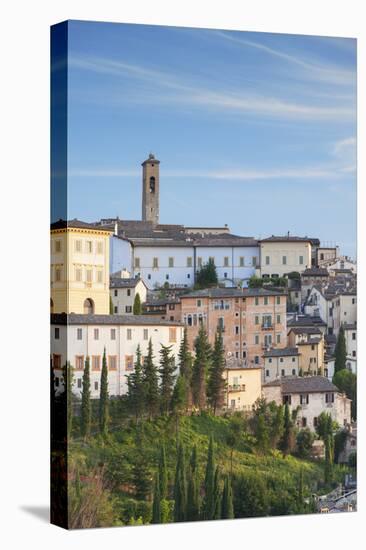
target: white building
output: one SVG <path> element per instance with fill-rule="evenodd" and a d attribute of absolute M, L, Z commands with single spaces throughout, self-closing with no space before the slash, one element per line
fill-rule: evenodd
<path fill-rule="evenodd" d="M 110 280 L 110 294 L 113 306 L 113 314 L 130 315 L 133 313 L 133 306 L 136 295 L 139 294 L 141 302 L 142 303 L 146 302 L 147 292 L 147 288 L 142 279 L 136 278 L 118 278 L 112 277 Z"/>
<path fill-rule="evenodd" d="M 355 374 L 357 373 L 357 327 L 356 323 L 349 324 L 345 323 L 343 326 L 344 330 L 346 345 L 347 355 L 346 364 L 347 368 Z"/>
<path fill-rule="evenodd" d="M 356 275 L 357 271 L 357 263 L 352 260 L 346 256 L 341 256 L 336 259 L 327 263 L 326 267 L 328 271 L 331 275 L 334 274 L 339 273 L 343 271 L 349 271 Z"/>
<path fill-rule="evenodd" d="M 298 376 L 299 372 L 299 358 L 300 354 L 297 347 L 289 348 L 290 347 L 281 349 L 273 348 L 265 351 L 263 355 L 264 359 L 263 379 L 264 383 L 270 382 L 286 376 Z"/>
<path fill-rule="evenodd" d="M 330 414 L 332 418 L 341 427 L 351 424 L 351 400 L 339 392 L 338 388 L 327 378 L 322 376 L 282 378 L 263 385 L 263 395 L 267 401 L 274 401 L 278 404 L 288 404 L 291 411 L 295 410 L 299 407 L 296 423 L 299 428 L 308 428 L 315 432 L 318 421 L 319 415 L 323 412 Z"/>
<path fill-rule="evenodd" d="M 149 316 L 100 315 L 54 314 L 51 318 L 51 338 L 52 362 L 54 370 L 56 387 L 62 389 L 62 368 L 68 360 L 74 369 L 74 393 L 80 396 L 82 391 L 82 381 L 85 359 L 89 356 L 90 364 L 91 394 L 93 398 L 99 397 L 102 362 L 103 353 L 105 348 L 108 367 L 108 385 L 109 395 L 114 396 L 125 394 L 127 390 L 127 376 L 133 372 L 137 346 L 140 345 L 142 356 L 146 356 L 149 340 L 151 339 L 157 366 L 159 362 L 159 351 L 162 345 L 171 346 L 173 355 L 177 357 L 183 333 L 184 327 L 180 322 L 172 321 L 166 321 Z"/>

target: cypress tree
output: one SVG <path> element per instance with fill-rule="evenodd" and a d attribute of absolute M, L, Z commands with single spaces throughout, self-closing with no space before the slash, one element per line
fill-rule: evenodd
<path fill-rule="evenodd" d="M 157 524 L 161 523 L 161 500 L 160 485 L 159 470 L 156 474 L 155 478 L 154 493 L 153 498 L 152 515 L 152 519 L 151 523 L 156 524 Z"/>
<path fill-rule="evenodd" d="M 204 493 L 205 491 L 204 504 L 203 515 L 206 520 L 214 519 L 215 511 L 215 474 L 216 472 L 214 456 L 214 444 L 212 435 L 211 435 L 209 443 L 205 476 L 204 485 Z"/>
<path fill-rule="evenodd" d="M 269 430 L 266 421 L 264 413 L 259 413 L 256 432 L 256 436 L 258 448 L 261 452 L 266 453 L 268 450 L 270 441 L 269 436 Z"/>
<path fill-rule="evenodd" d="M 145 401 L 145 406 L 147 410 L 150 421 L 158 411 L 159 401 L 159 396 L 158 373 L 157 368 L 154 363 L 153 348 L 151 338 L 148 345 L 148 353 L 144 360 L 143 367 L 143 378 Z"/>
<path fill-rule="evenodd" d="M 209 373 L 207 391 L 208 401 L 213 410 L 215 416 L 217 409 L 223 408 L 224 400 L 225 381 L 223 375 L 225 368 L 224 348 L 221 328 L 220 327 L 215 336 L 214 348 L 212 355 L 212 361 L 209 369 Z"/>
<path fill-rule="evenodd" d="M 168 492 L 168 477 L 166 457 L 165 447 L 164 443 L 160 446 L 159 467 L 159 471 L 160 495 L 161 499 L 166 499 Z"/>
<path fill-rule="evenodd" d="M 90 379 L 90 363 L 89 356 L 87 356 L 85 361 L 83 377 L 83 383 L 81 409 L 81 433 L 82 437 L 87 438 L 90 436 L 91 414 L 91 402 Z"/>
<path fill-rule="evenodd" d="M 174 388 L 172 397 L 171 406 L 173 413 L 177 415 L 185 411 L 186 407 L 187 398 L 186 397 L 186 383 L 182 375 L 178 375 Z"/>
<path fill-rule="evenodd" d="M 174 491 L 174 521 L 181 522 L 186 520 L 187 494 L 186 477 L 184 451 L 183 445 L 179 443 L 177 460 L 175 476 Z"/>
<path fill-rule="evenodd" d="M 72 432 L 73 417 L 72 400 L 72 389 L 74 378 L 73 371 L 75 371 L 68 360 L 63 369 L 63 373 L 64 387 L 63 398 L 66 402 L 67 422 L 67 438 L 70 439 Z"/>
<path fill-rule="evenodd" d="M 195 356 L 192 375 L 192 387 L 193 401 L 195 406 L 202 410 L 206 408 L 206 402 L 207 398 L 206 391 L 206 379 L 211 360 L 211 348 L 209 344 L 207 334 L 202 324 L 195 342 Z"/>
<path fill-rule="evenodd" d="M 222 505 L 221 516 L 222 519 L 234 519 L 233 500 L 232 487 L 230 477 L 226 475 L 224 485 L 222 501 Z"/>
<path fill-rule="evenodd" d="M 326 438 L 325 443 L 325 454 L 324 475 L 324 480 L 325 484 L 327 484 L 331 483 L 332 479 L 333 468 L 332 467 L 332 458 L 331 441 L 331 437 L 329 434 Z"/>
<path fill-rule="evenodd" d="M 297 499 L 298 503 L 298 509 L 299 513 L 303 512 L 304 508 L 304 485 L 303 472 L 303 468 L 301 468 L 299 474 L 298 491 Z"/>
<path fill-rule="evenodd" d="M 220 471 L 218 465 L 215 470 L 214 483 L 214 512 L 212 520 L 213 519 L 220 519 L 221 517 L 222 500 L 221 496 L 220 485 Z"/>
<path fill-rule="evenodd" d="M 336 373 L 342 369 L 346 368 L 346 360 L 347 354 L 345 337 L 343 324 L 341 326 L 339 332 L 335 349 L 335 365 L 334 372 Z"/>
<path fill-rule="evenodd" d="M 200 519 L 200 507 L 199 484 L 198 474 L 197 457 L 197 449 L 195 445 L 192 450 L 190 461 L 188 479 L 187 502 L 187 521 L 196 521 Z"/>
<path fill-rule="evenodd" d="M 141 351 L 139 343 L 136 351 L 136 360 L 134 366 L 134 372 L 128 375 L 127 382 L 128 390 L 127 395 L 130 407 L 135 416 L 136 422 L 143 412 L 144 402 L 144 391 L 143 370 L 141 358 Z"/>
<path fill-rule="evenodd" d="M 293 448 L 294 440 L 293 425 L 291 419 L 290 411 L 288 403 L 286 403 L 284 413 L 284 428 L 281 446 L 284 455 L 289 454 Z"/>
<path fill-rule="evenodd" d="M 185 394 L 186 408 L 192 408 L 192 390 L 191 386 L 192 378 L 192 362 L 193 364 L 192 354 L 190 353 L 188 343 L 187 328 L 185 328 L 178 355 L 179 371 L 180 376 L 183 378 L 185 385 Z"/>
<path fill-rule="evenodd" d="M 139 293 L 136 293 L 134 300 L 133 307 L 133 314 L 136 315 L 141 315 L 142 313 L 142 306 L 140 297 Z"/>
<path fill-rule="evenodd" d="M 100 388 L 99 413 L 99 423 L 100 433 L 104 436 L 107 434 L 109 421 L 109 405 L 108 382 L 108 371 L 106 355 L 106 349 L 104 348 L 102 363 L 101 379 Z"/>
<path fill-rule="evenodd" d="M 134 464 L 132 471 L 132 480 L 135 487 L 135 495 L 136 499 L 141 500 L 146 500 L 151 493 L 151 475 L 147 465 L 143 450 L 141 446 L 142 445 L 138 445 L 135 459 Z"/>
<path fill-rule="evenodd" d="M 171 406 L 175 375 L 174 377 L 175 369 L 175 363 L 174 358 L 171 354 L 172 346 L 166 346 L 162 345 L 160 352 L 160 367 L 158 371 L 160 375 L 160 400 L 161 412 L 166 415 L 169 413 Z"/>

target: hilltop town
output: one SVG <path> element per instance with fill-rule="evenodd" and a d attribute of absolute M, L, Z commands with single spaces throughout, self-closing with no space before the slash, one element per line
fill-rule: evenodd
<path fill-rule="evenodd" d="M 89 222 L 78 220 L 60 220 L 51 224 L 51 320 L 52 372 L 55 396 L 62 395 L 68 371 L 75 410 L 82 405 L 87 370 L 87 391 L 92 401 L 100 402 L 103 396 L 116 403 L 120 401 L 138 417 L 151 419 L 160 414 L 196 415 L 204 412 L 218 417 L 251 419 L 272 402 L 288 419 L 287 427 L 299 442 L 305 433 L 309 440 L 308 459 L 348 465 L 355 461 L 357 440 L 356 396 L 357 352 L 357 266 L 355 261 L 341 254 L 338 246 L 321 243 L 315 235 L 270 235 L 260 239 L 231 233 L 229 225 L 200 227 L 161 223 L 159 215 L 160 161 L 151 154 L 142 164 L 142 220 L 106 218 Z M 350 490 L 342 479 L 333 499 L 319 500 L 318 511 L 355 510 L 355 485 Z M 283 453 L 296 452 L 293 441 Z M 283 432 L 280 443 L 273 445 L 283 450 Z M 324 431 L 323 427 L 328 418 L 331 427 Z M 148 378 L 148 364 L 155 381 Z M 334 441 L 341 441 L 335 454 Z M 253 430 L 253 436 L 259 441 L 258 431 Z"/>

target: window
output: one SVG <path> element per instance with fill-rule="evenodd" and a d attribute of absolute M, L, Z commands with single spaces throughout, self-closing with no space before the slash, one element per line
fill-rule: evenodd
<path fill-rule="evenodd" d="M 292 362 L 295 362 L 296 360 L 296 358 L 294 357 L 292 357 Z"/>
<path fill-rule="evenodd" d="M 61 242 L 60 240 L 56 240 L 55 243 L 55 252 L 57 253 L 61 252 Z"/>
<path fill-rule="evenodd" d="M 319 418 L 315 417 L 313 419 L 313 424 L 315 428 L 318 426 L 318 419 Z"/>
<path fill-rule="evenodd" d="M 77 380 L 77 386 L 78 388 L 82 388 L 82 380 L 83 379 L 79 378 Z"/>
<path fill-rule="evenodd" d="M 291 405 L 291 395 L 284 395 L 283 398 L 283 402 L 284 406 L 286 404 Z"/>
<path fill-rule="evenodd" d="M 102 241 L 98 241 L 97 244 L 97 254 L 103 254 L 103 243 Z"/>
<path fill-rule="evenodd" d="M 111 340 L 116 340 L 116 329 L 114 328 L 113 327 L 110 331 L 110 336 Z"/>
<path fill-rule="evenodd" d="M 266 295 L 264 298 L 264 305 L 268 305 L 268 298 Z"/>
<path fill-rule="evenodd" d="M 272 345 L 272 335 L 265 335 L 264 340 L 264 345 L 267 347 Z"/>
<path fill-rule="evenodd" d="M 118 290 L 114 290 L 114 296 L 117 297 L 118 295 Z"/>
<path fill-rule="evenodd" d="M 99 387 L 99 385 L 98 381 L 95 381 L 94 384 L 94 390 L 97 391 L 98 391 Z"/>
<path fill-rule="evenodd" d="M 304 258 L 301 254 L 299 257 L 299 264 L 302 265 L 303 265 L 304 261 Z"/>
<path fill-rule="evenodd" d="M 280 357 L 279 361 L 281 362 L 279 363 L 283 363 L 284 361 L 283 357 Z"/>
<path fill-rule="evenodd" d="M 198 257 L 197 259 L 197 263 L 198 267 L 202 267 L 202 257 Z"/>
<path fill-rule="evenodd" d="M 153 176 L 151 176 L 149 182 L 149 189 L 150 193 L 154 194 L 155 192 L 155 177 Z"/>
<path fill-rule="evenodd" d="M 281 301 L 281 297 L 279 296 L 277 296 L 276 299 L 276 304 L 279 305 L 280 305 Z"/>
<path fill-rule="evenodd" d="M 296 374 L 296 370 L 294 369 L 292 369 L 292 375 L 295 376 Z"/>
<path fill-rule="evenodd" d="M 135 257 L 134 262 L 134 267 L 136 268 L 140 268 L 140 259 L 139 257 Z"/>
<path fill-rule="evenodd" d="M 239 259 L 239 265 L 240 267 L 244 267 L 245 263 L 245 258 L 241 256 Z"/>
<path fill-rule="evenodd" d="M 148 279 L 151 280 L 151 274 L 148 274 Z"/>
<path fill-rule="evenodd" d="M 128 313 L 132 313 L 132 306 L 125 306 L 125 312 Z"/>
<path fill-rule="evenodd" d="M 118 312 L 118 306 L 114 306 L 114 313 L 117 314 Z"/>
<path fill-rule="evenodd" d="M 84 301 L 83 308 L 84 314 L 93 314 L 94 312 L 94 302 L 89 298 Z"/>
<path fill-rule="evenodd" d="M 187 257 L 187 267 L 192 267 L 192 257 Z"/>
<path fill-rule="evenodd" d="M 84 364 L 84 356 L 75 356 L 75 369 L 78 370 L 83 370 Z"/>
<path fill-rule="evenodd" d="M 115 355 L 110 355 L 112 356 L 108 356 L 108 369 L 111 370 L 116 370 L 117 368 L 117 356 Z"/>
<path fill-rule="evenodd" d="M 223 331 L 225 330 L 224 319 L 224 317 L 219 317 L 218 320 L 218 328 L 222 330 Z"/>
<path fill-rule="evenodd" d="M 270 258 L 271 257 L 267 256 L 265 258 L 265 263 L 266 265 L 270 265 Z"/>
<path fill-rule="evenodd" d="M 159 258 L 155 257 L 153 259 L 153 268 L 158 268 L 158 259 Z"/>
<path fill-rule="evenodd" d="M 211 256 L 209 258 L 209 262 L 214 263 L 215 263 L 215 257 Z"/>
<path fill-rule="evenodd" d="M 190 274 L 187 274 L 187 278 L 190 279 Z"/>
<path fill-rule="evenodd" d="M 352 357 L 356 357 L 356 352 L 354 349 L 352 352 Z"/>
<path fill-rule="evenodd" d="M 174 343 L 176 342 L 176 327 L 170 327 L 169 330 L 169 342 Z"/>
<path fill-rule="evenodd" d="M 99 340 L 99 330 L 100 329 L 96 328 L 94 330 L 94 340 Z"/>
<path fill-rule="evenodd" d="M 92 282 L 92 271 L 91 269 L 87 269 L 86 274 L 86 281 L 90 283 Z"/>
<path fill-rule="evenodd" d="M 166 274 L 166 278 L 165 276 L 166 280 L 169 280 L 169 274 Z"/>
<path fill-rule="evenodd" d="M 132 329 L 127 329 L 127 340 L 131 340 L 132 338 Z"/>
<path fill-rule="evenodd" d="M 224 272 L 224 278 L 227 278 L 228 274 L 227 272 Z"/>
<path fill-rule="evenodd" d="M 302 424 L 302 428 L 305 428 L 307 425 L 307 421 L 306 417 L 302 417 L 301 424 Z"/>
<path fill-rule="evenodd" d="M 256 257 L 252 257 L 252 265 L 255 266 L 257 265 L 257 257 L 255 256 Z"/>
<path fill-rule="evenodd" d="M 266 372 L 266 377 L 269 377 L 270 376 L 270 372 L 268 369 L 264 372 Z"/>
<path fill-rule="evenodd" d="M 255 316 L 255 324 L 258 325 L 259 323 L 259 316 Z"/>
<path fill-rule="evenodd" d="M 131 289 L 127 289 L 127 296 L 130 297 L 131 295 Z"/>
<path fill-rule="evenodd" d="M 281 369 L 281 376 L 285 376 L 285 369 Z"/>
<path fill-rule="evenodd" d="M 197 307 L 201 307 L 202 306 L 202 302 L 199 298 L 197 301 Z"/>
<path fill-rule="evenodd" d="M 100 370 L 101 362 L 101 357 L 98 355 L 93 355 L 92 358 L 92 370 L 94 371 L 98 371 Z"/>
<path fill-rule="evenodd" d="M 259 298 L 257 297 L 255 297 L 255 304 L 256 306 L 259 305 Z"/>
<path fill-rule="evenodd" d="M 55 273 L 55 280 L 59 282 L 60 280 L 61 282 L 61 268 L 56 268 Z"/>
<path fill-rule="evenodd" d="M 270 363 L 272 363 L 272 358 L 269 358 L 268 361 Z"/>
<path fill-rule="evenodd" d="M 79 252 L 80 253 L 82 249 L 82 241 L 80 240 L 76 240 L 75 243 L 75 252 Z"/>
<path fill-rule="evenodd" d="M 61 355 L 57 354 L 54 354 L 53 357 L 53 368 L 56 369 L 61 369 Z"/>
<path fill-rule="evenodd" d="M 125 370 L 128 371 L 132 371 L 134 368 L 133 360 L 133 356 L 131 355 L 126 355 L 125 358 Z"/>
<path fill-rule="evenodd" d="M 93 245 L 92 241 L 86 241 L 86 252 L 88 253 L 92 253 L 93 249 Z"/>
<path fill-rule="evenodd" d="M 356 340 L 356 334 L 354 331 L 352 334 L 352 340 Z"/>
<path fill-rule="evenodd" d="M 282 264 L 285 265 L 287 264 L 287 258 L 288 257 L 284 256 L 282 258 Z"/>
<path fill-rule="evenodd" d="M 277 324 L 280 324 L 281 322 L 281 316 L 278 314 L 277 313 L 276 320 Z"/>
<path fill-rule="evenodd" d="M 239 333 L 239 327 L 237 324 L 235 327 L 235 334 L 238 335 Z"/>
<path fill-rule="evenodd" d="M 55 339 L 59 339 L 60 337 L 60 331 L 59 327 L 55 327 L 54 333 L 54 337 Z"/>
<path fill-rule="evenodd" d="M 168 262 L 169 269 L 170 268 L 174 267 L 174 257 L 169 257 Z"/>
<path fill-rule="evenodd" d="M 313 343 L 311 346 L 311 350 L 314 351 L 315 350 L 315 346 Z"/>
<path fill-rule="evenodd" d="M 328 403 L 334 403 L 334 393 L 326 393 L 325 398 L 325 402 Z"/>
<path fill-rule="evenodd" d="M 148 329 L 143 329 L 143 338 L 144 340 L 148 340 Z"/>
<path fill-rule="evenodd" d="M 259 364 L 259 356 L 256 355 L 254 359 L 254 363 L 257 364 Z"/>
<path fill-rule="evenodd" d="M 229 265 L 229 257 L 224 257 L 224 267 L 228 267 Z"/>
<path fill-rule="evenodd" d="M 282 335 L 278 334 L 276 336 L 276 343 L 279 344 L 281 343 L 281 336 Z"/>
<path fill-rule="evenodd" d="M 97 281 L 98 283 L 102 283 L 103 281 L 103 271 L 99 270 L 97 272 Z"/>
<path fill-rule="evenodd" d="M 301 394 L 300 397 L 300 403 L 301 405 L 305 405 L 309 404 L 309 394 Z"/>
<path fill-rule="evenodd" d="M 82 281 L 82 269 L 80 268 L 76 268 L 75 271 L 75 278 L 77 282 L 78 282 Z"/>
<path fill-rule="evenodd" d="M 77 340 L 82 340 L 82 330 L 81 328 L 77 328 Z"/>
<path fill-rule="evenodd" d="M 352 304 L 355 304 L 356 302 L 355 298 L 352 298 Z"/>

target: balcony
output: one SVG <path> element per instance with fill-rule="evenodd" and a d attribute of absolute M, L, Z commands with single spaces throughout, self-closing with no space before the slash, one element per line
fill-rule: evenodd
<path fill-rule="evenodd" d="M 271 323 L 262 323 L 262 327 L 261 325 L 262 330 L 273 330 L 274 328 L 273 324 Z"/>
<path fill-rule="evenodd" d="M 245 384 L 231 384 L 233 385 L 228 385 L 228 392 L 232 392 L 245 391 Z"/>

